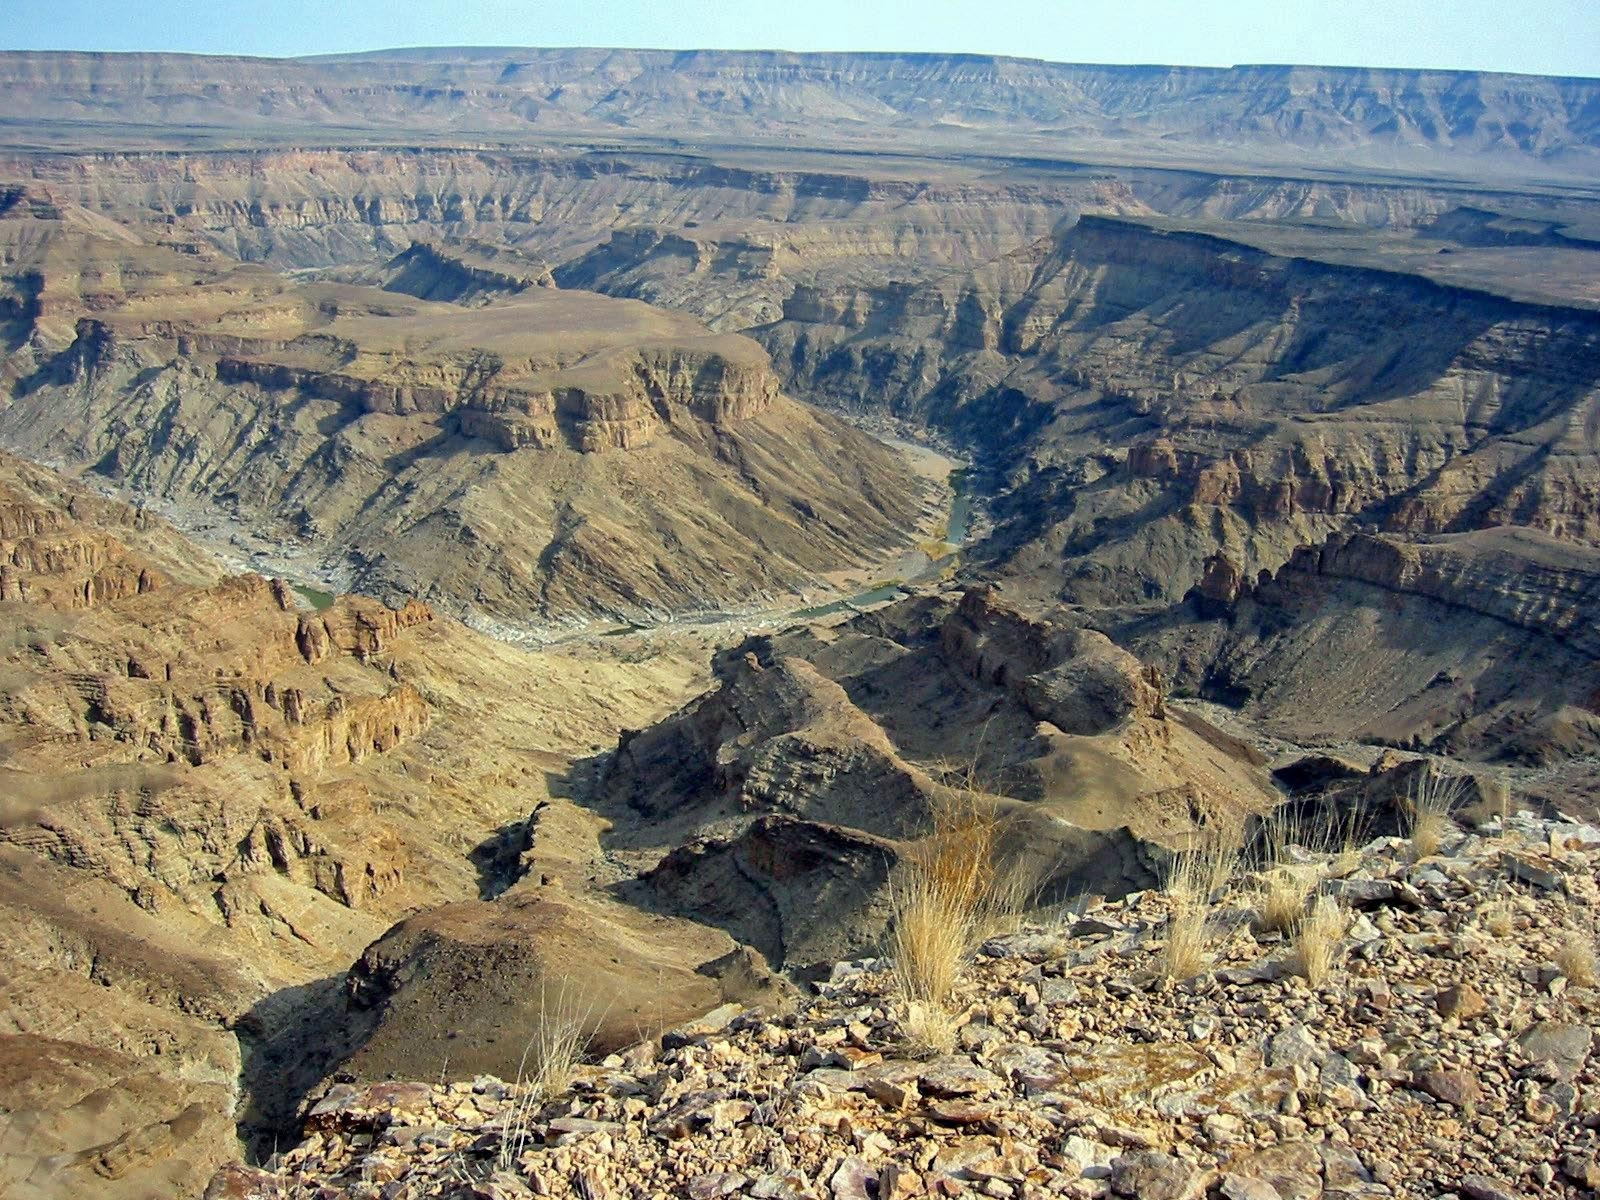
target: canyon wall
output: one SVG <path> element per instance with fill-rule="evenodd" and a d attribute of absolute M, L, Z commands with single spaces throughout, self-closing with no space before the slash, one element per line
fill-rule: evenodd
<path fill-rule="evenodd" d="M 1595 451 L 1600 379 L 1600 315 L 1583 308 L 1533 305 L 1413 276 L 1270 252 L 1232 239 L 1132 220 L 1085 216 L 1068 231 L 972 273 L 954 273 L 939 286 L 797 290 L 781 321 L 755 331 L 800 390 L 861 411 L 882 408 L 962 438 L 1011 485 L 998 542 L 1011 571 L 1068 599 L 1099 603 L 1179 598 L 1200 579 L 1206 556 L 1224 549 L 1249 573 L 1278 567 L 1298 543 L 1367 522 L 1405 533 L 1446 533 L 1513 523 L 1587 545 L 1600 538 L 1592 487 L 1583 482 Z"/>
<path fill-rule="evenodd" d="M 652 135 L 778 140 L 786 136 L 860 147 L 899 148 L 909 135 L 921 144 L 990 151 L 1002 134 L 1019 155 L 1055 152 L 1064 140 L 1078 152 L 1181 162 L 1225 145 L 1236 160 L 1313 165 L 1335 150 L 1343 166 L 1449 170 L 1467 159 L 1483 173 L 1528 177 L 1591 176 L 1597 140 L 1594 81 L 1470 72 L 1282 66 L 1197 67 L 1076 65 L 976 55 L 430 48 L 294 60 L 24 52 L 0 57 L 0 92 L 27 134 L 178 145 L 246 139 L 300 142 L 306 127 L 336 127 L 351 140 L 553 140 L 563 135 L 616 140 Z"/>

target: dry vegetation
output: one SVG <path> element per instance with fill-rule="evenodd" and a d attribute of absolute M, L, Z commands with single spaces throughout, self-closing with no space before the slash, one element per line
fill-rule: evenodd
<path fill-rule="evenodd" d="M 905 857 L 891 882 L 892 923 L 888 953 L 892 961 L 892 985 L 907 1049 L 926 1054 L 948 1052 L 955 1042 L 957 1019 L 950 1002 L 974 949 L 984 939 L 1014 926 L 1035 895 L 1025 880 L 1001 870 L 995 861 L 1004 821 L 994 802 L 969 786 L 953 790 L 932 810 L 932 830 Z M 1342 815 L 1279 813 L 1267 824 L 1259 851 L 1264 861 L 1257 874 L 1255 900 L 1261 926 L 1284 935 L 1289 944 L 1287 967 L 1320 987 L 1338 965 L 1350 921 L 1349 909 L 1330 897 L 1316 895 L 1320 882 L 1329 876 L 1348 874 L 1359 862 L 1357 840 L 1366 827 L 1364 813 Z M 1216 905 L 1237 885 L 1245 864 L 1242 852 L 1227 839 L 1210 833 L 1173 858 L 1163 880 L 1168 914 L 1157 967 L 1168 978 L 1180 982 L 1203 974 L 1212 965 Z M 1435 783 L 1417 790 L 1415 813 L 1448 813 L 1459 787 Z"/>
<path fill-rule="evenodd" d="M 1265 860 L 1257 878 L 1257 908 L 1262 928 L 1285 935 L 1291 944 L 1287 965 L 1314 986 L 1323 984 L 1337 964 L 1351 916 L 1344 906 L 1328 896 L 1315 896 L 1319 885 L 1327 877 L 1346 875 L 1359 865 L 1360 847 L 1369 823 L 1367 812 L 1357 808 L 1341 816 L 1326 809 L 1316 814 L 1280 809 L 1267 821 L 1261 851 Z"/>
<path fill-rule="evenodd" d="M 1320 987 L 1325 983 L 1339 960 L 1343 939 L 1349 927 L 1349 914 L 1344 907 L 1331 897 L 1321 896 L 1316 899 L 1309 912 L 1295 927 L 1289 963 L 1292 969 L 1314 987 Z"/>
<path fill-rule="evenodd" d="M 1258 909 L 1264 928 L 1290 935 L 1305 916 L 1311 896 L 1321 878 L 1348 874 L 1359 862 L 1359 846 L 1369 825 L 1367 814 L 1357 807 L 1342 818 L 1327 809 L 1310 816 L 1301 810 L 1279 808 L 1266 823 L 1259 852 L 1264 860 L 1258 876 Z"/>
<path fill-rule="evenodd" d="M 1460 777 L 1445 776 L 1430 765 L 1412 781 L 1402 806 L 1402 811 L 1413 852 L 1419 860 L 1437 853 L 1448 833 L 1455 828 L 1454 814 L 1463 793 L 1463 782 Z"/>
<path fill-rule="evenodd" d="M 1511 937 L 1516 929 L 1513 909 L 1504 899 L 1498 899 L 1485 904 L 1480 911 L 1479 918 L 1483 928 L 1493 937 L 1503 939 Z"/>
<path fill-rule="evenodd" d="M 593 1007 L 582 1003 L 569 980 L 563 978 L 553 986 L 547 981 L 541 984 L 538 1027 L 523 1052 L 516 1083 L 520 1090 L 516 1098 L 505 1111 L 499 1150 L 501 1169 L 512 1169 L 529 1145 L 529 1127 L 534 1114 L 546 1100 L 567 1090 L 586 1050 L 595 1021 Z"/>
<path fill-rule="evenodd" d="M 1205 839 L 1176 857 L 1170 867 L 1164 888 L 1170 903 L 1170 915 L 1161 960 L 1161 970 L 1173 980 L 1186 980 L 1202 973 L 1210 964 L 1210 914 L 1212 897 L 1229 886 L 1238 871 L 1239 857 L 1236 850 L 1214 837 Z"/>
<path fill-rule="evenodd" d="M 1314 869 L 1299 865 L 1277 865 L 1264 872 L 1260 881 L 1259 911 L 1262 925 L 1269 930 L 1287 934 L 1303 919 L 1310 894 L 1315 885 L 1317 874 Z"/>
<path fill-rule="evenodd" d="M 1556 966 L 1572 985 L 1580 987 L 1594 987 L 1600 980 L 1600 965 L 1597 961 L 1594 939 L 1580 931 L 1573 931 L 1567 935 L 1554 954 L 1554 962 Z"/>
<path fill-rule="evenodd" d="M 892 922 L 889 951 L 893 964 L 893 988 L 904 1012 L 903 1027 L 907 1043 L 928 1052 L 945 1052 L 953 1045 L 955 1022 L 949 1010 L 949 1000 L 970 953 L 981 940 L 1014 924 L 1032 896 L 1032 890 L 1016 872 L 1001 872 L 995 859 L 1004 821 L 993 801 L 969 787 L 953 790 L 932 806 L 932 831 L 907 854 L 891 883 Z"/>

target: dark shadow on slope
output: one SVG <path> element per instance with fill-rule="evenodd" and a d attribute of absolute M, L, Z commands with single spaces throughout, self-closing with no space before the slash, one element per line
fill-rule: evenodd
<path fill-rule="evenodd" d="M 290 1148 L 300 1140 L 302 1108 L 307 1098 L 333 1067 L 353 1050 L 366 1031 L 364 1022 L 347 1005 L 344 973 L 275 991 L 252 1007 L 235 1026 L 241 1049 L 240 1101 L 236 1116 L 238 1135 L 250 1161 L 263 1162 L 277 1151 Z"/>
<path fill-rule="evenodd" d="M 522 878 L 528 870 L 524 857 L 534 846 L 538 825 L 536 808 L 522 817 L 498 828 L 467 853 L 477 873 L 478 898 L 487 901 L 497 898 Z M 591 809 L 598 782 L 611 756 L 610 751 L 574 761 L 565 772 L 544 771 L 546 793 L 553 799 L 572 800 Z"/>
<path fill-rule="evenodd" d="M 514 884 L 524 874 L 520 856 L 529 848 L 530 820 L 525 817 L 501 827 L 475 846 L 467 855 L 477 873 L 478 898 L 482 900 L 493 900 Z"/>

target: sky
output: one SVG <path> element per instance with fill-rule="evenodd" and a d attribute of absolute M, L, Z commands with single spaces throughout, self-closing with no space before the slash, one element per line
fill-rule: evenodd
<path fill-rule="evenodd" d="M 284 56 L 428 45 L 552 46 L 935 51 L 1001 54 L 1075 62 L 1188 64 L 1287 63 L 1448 68 L 1600 77 L 1600 0 L 1009 0 L 890 2 L 886 0 L 328 0 L 0 0 L 0 49 L 156 50 Z"/>

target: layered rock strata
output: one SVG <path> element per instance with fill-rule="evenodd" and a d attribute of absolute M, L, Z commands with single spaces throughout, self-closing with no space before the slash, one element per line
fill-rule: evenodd
<path fill-rule="evenodd" d="M 7 365 L 15 383 L 0 408 L 0 436 L 22 452 L 91 469 L 124 488 L 160 498 L 196 525 L 227 519 L 287 543 L 288 550 L 393 601 L 415 594 L 455 612 L 522 625 L 605 615 L 643 618 L 753 604 L 767 596 L 823 588 L 834 573 L 894 559 L 928 519 L 929 490 L 878 442 L 783 398 L 763 350 L 741 336 L 712 334 L 692 318 L 591 294 L 541 288 L 474 311 L 336 283 L 295 285 L 267 272 L 108 234 L 18 206 L 0 220 L 14 279 L 33 269 L 44 279 L 38 315 Z"/>

